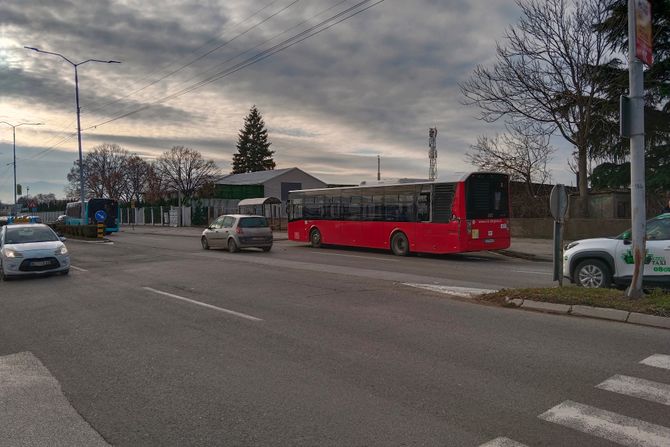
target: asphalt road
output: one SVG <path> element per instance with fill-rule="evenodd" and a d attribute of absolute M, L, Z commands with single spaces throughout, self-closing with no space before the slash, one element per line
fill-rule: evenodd
<path fill-rule="evenodd" d="M 495 440 L 493 445 L 513 445 L 501 437 L 530 446 L 670 445 L 670 349 L 670 330 L 487 306 L 404 285 L 410 283 L 489 288 L 551 284 L 551 265 L 507 258 L 492 254 L 398 258 L 382 252 L 334 249 L 315 250 L 287 241 L 277 242 L 271 253 L 208 251 L 200 250 L 197 238 L 123 233 L 113 237 L 114 244 L 68 243 L 75 268 L 68 277 L 50 277 L 0 283 L 0 379 L 5 380 L 16 368 L 3 368 L 2 358 L 16 360 L 16 353 L 30 353 L 25 362 L 48 370 L 73 409 L 109 444 L 122 446 L 159 445 L 381 445 L 476 446 Z M 5 400 L 0 398 L 0 427 L 41 422 L 13 419 Z M 7 430 L 0 429 L 0 444 L 7 445 Z M 54 446 L 60 432 L 53 428 Z"/>

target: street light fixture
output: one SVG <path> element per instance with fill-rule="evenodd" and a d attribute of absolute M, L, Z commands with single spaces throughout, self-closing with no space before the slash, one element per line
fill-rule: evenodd
<path fill-rule="evenodd" d="M 16 196 L 17 192 L 16 169 L 16 128 L 25 125 L 31 125 L 35 126 L 39 125 L 43 125 L 43 123 L 35 123 L 25 122 L 14 125 L 10 123 L 5 121 L 1 121 L 0 124 L 5 124 L 10 126 L 13 130 L 13 163 L 14 190 L 13 194 L 14 198 L 14 206 L 16 209 L 17 202 L 17 198 Z"/>
<path fill-rule="evenodd" d="M 80 190 L 81 214 L 82 224 L 85 224 L 86 220 L 86 216 L 84 204 L 85 196 L 83 159 L 81 137 L 80 112 L 78 81 L 78 66 L 82 65 L 89 62 L 94 62 L 112 64 L 112 63 L 119 64 L 122 62 L 111 60 L 106 60 L 90 59 L 77 63 L 72 62 L 71 60 L 61 54 L 53 52 L 46 51 L 33 47 L 24 46 L 24 48 L 40 53 L 48 54 L 58 56 L 74 67 L 75 79 L 76 108 L 77 116 L 77 127 L 78 141 L 80 178 Z"/>

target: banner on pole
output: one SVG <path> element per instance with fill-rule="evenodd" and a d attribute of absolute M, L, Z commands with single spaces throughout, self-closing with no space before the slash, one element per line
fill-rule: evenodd
<path fill-rule="evenodd" d="M 649 0 L 634 0 L 635 8 L 636 57 L 649 66 L 653 64 L 652 41 L 652 19 L 651 4 Z"/>

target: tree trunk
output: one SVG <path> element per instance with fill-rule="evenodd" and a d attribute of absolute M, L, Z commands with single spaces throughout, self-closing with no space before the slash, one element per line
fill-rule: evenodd
<path fill-rule="evenodd" d="M 588 188 L 587 155 L 587 149 L 586 144 L 582 143 L 578 149 L 579 153 L 578 160 L 579 184 L 580 208 L 579 206 L 581 217 L 589 217 Z"/>

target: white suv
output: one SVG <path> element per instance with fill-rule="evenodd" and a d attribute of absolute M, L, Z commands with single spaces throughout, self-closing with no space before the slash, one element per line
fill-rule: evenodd
<path fill-rule="evenodd" d="M 613 285 L 624 287 L 630 284 L 633 272 L 633 262 L 632 247 L 629 230 L 616 237 L 609 238 L 584 239 L 568 244 L 564 253 L 564 277 L 580 286 L 594 288 L 609 287 Z M 649 220 L 646 224 L 646 253 L 643 280 L 644 286 L 670 288 L 670 213 L 666 213 Z"/>

